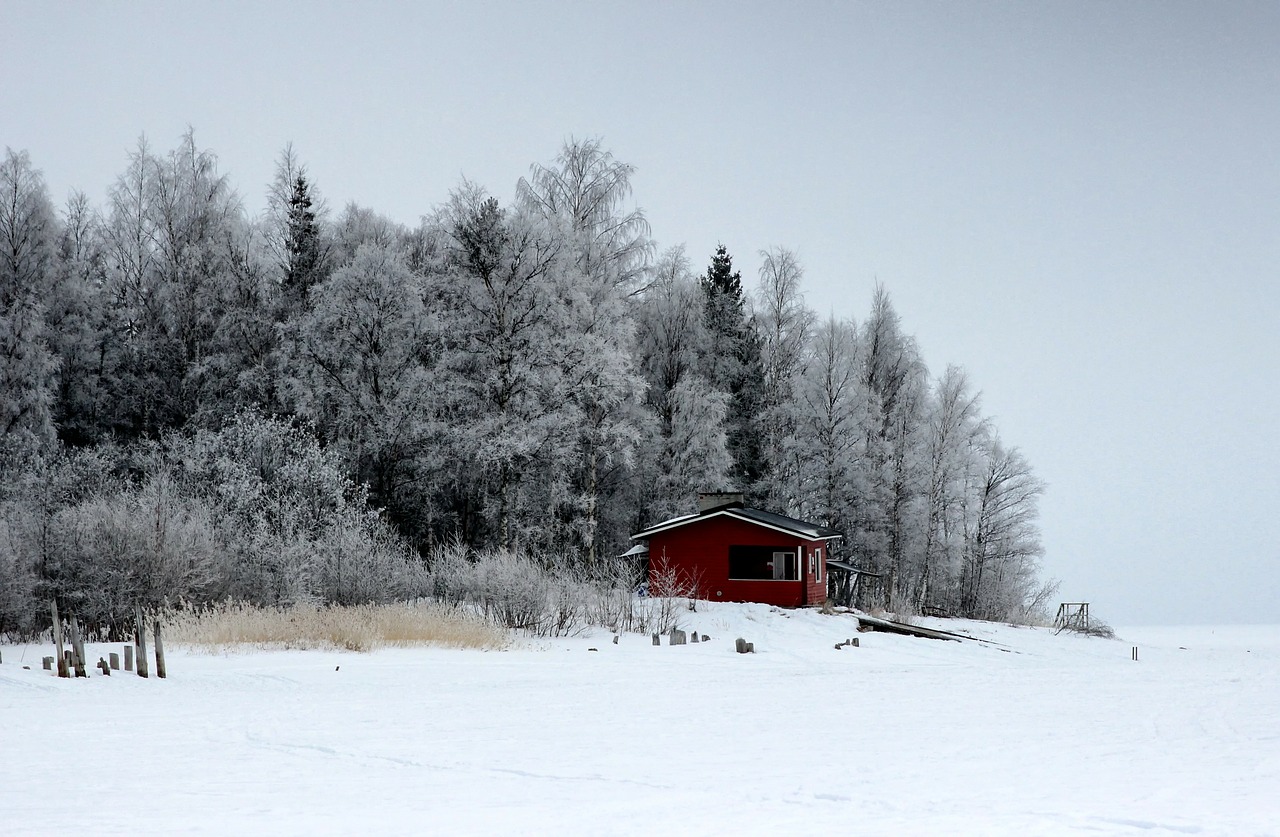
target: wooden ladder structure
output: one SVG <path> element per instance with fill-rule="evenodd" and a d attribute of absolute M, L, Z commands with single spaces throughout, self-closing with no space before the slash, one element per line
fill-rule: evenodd
<path fill-rule="evenodd" d="M 1089 633 L 1089 602 L 1068 602 L 1060 604 L 1054 622 L 1055 634 L 1067 630 L 1084 633 Z"/>

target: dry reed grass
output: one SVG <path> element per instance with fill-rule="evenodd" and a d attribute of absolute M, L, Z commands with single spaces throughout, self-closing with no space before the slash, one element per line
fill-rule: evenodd
<path fill-rule="evenodd" d="M 499 649 L 507 646 L 509 639 L 505 631 L 477 615 L 462 608 L 430 602 L 377 605 L 273 608 L 227 602 L 195 611 L 173 613 L 165 619 L 167 637 L 172 644 L 218 651 L 230 650 L 239 647 L 371 651 L 380 648 L 425 645 L 474 649 Z"/>

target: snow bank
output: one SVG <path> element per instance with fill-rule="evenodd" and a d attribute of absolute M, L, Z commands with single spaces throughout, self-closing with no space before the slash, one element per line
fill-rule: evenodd
<path fill-rule="evenodd" d="M 948 642 L 857 632 L 851 616 L 700 602 L 698 612 L 682 614 L 683 627 L 711 635 L 711 642 L 654 648 L 648 636 L 604 634 L 522 643 L 505 652 L 399 649 L 373 653 L 271 652 L 213 655 L 170 649 L 168 681 L 122 676 L 60 681 L 39 669 L 46 648 L 5 646 L 0 667 L 0 834 L 124 833 L 774 834 L 833 831 L 854 834 L 1277 834 L 1280 810 L 1280 627 L 1133 629 L 1114 642 L 960 620 L 921 620 L 923 624 L 970 634 L 986 642 Z M 756 655 L 733 653 L 738 635 L 756 643 Z M 835 649 L 833 644 L 854 635 L 862 647 Z"/>

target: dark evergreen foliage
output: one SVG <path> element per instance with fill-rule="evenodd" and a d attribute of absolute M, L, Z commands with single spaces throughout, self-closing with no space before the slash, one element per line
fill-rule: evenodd
<path fill-rule="evenodd" d="M 294 179 L 287 207 L 285 252 L 286 262 L 282 284 L 286 311 L 298 311 L 302 308 L 309 290 L 324 279 L 325 257 L 323 239 L 311 196 L 311 187 L 304 174 L 299 173 Z"/>
<path fill-rule="evenodd" d="M 706 376 L 713 386 L 730 396 L 726 430 L 729 451 L 734 463 L 731 478 L 736 487 L 755 497 L 755 489 L 765 469 L 757 420 L 763 404 L 764 378 L 759 337 L 747 313 L 740 273 L 733 269 L 731 256 L 724 245 L 720 243 L 701 282 L 705 297 L 706 322 L 711 338 L 706 365 Z"/>

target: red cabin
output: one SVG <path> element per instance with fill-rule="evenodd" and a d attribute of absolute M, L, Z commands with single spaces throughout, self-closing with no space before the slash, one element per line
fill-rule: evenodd
<path fill-rule="evenodd" d="M 700 494 L 699 501 L 700 513 L 670 519 L 631 536 L 634 541 L 648 541 L 650 593 L 660 595 L 673 588 L 694 590 L 697 598 L 719 601 L 756 602 L 788 607 L 823 604 L 827 594 L 826 567 L 830 542 L 844 537 L 833 529 L 778 514 L 745 507 L 740 494 Z"/>

